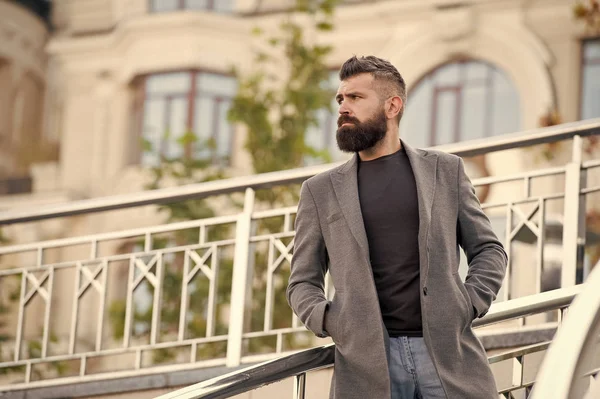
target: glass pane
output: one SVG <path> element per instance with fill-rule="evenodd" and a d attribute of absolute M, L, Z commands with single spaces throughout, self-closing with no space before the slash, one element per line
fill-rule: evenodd
<path fill-rule="evenodd" d="M 166 123 L 164 115 L 165 105 L 165 99 L 160 99 L 156 100 L 147 100 L 144 107 L 143 128 L 142 134 L 143 138 L 151 148 L 145 150 L 143 145 L 142 164 L 148 166 L 158 164 L 159 159 L 158 154 L 160 151 L 162 138 L 162 134 L 165 129 Z"/>
<path fill-rule="evenodd" d="M 327 112 L 327 117 L 324 123 L 324 127 L 323 131 L 325 147 L 329 148 L 331 157 L 333 157 L 332 150 L 334 153 L 337 148 L 337 145 L 335 136 L 337 131 L 337 119 L 339 114 L 337 111 L 337 103 L 332 104 L 332 112 Z"/>
<path fill-rule="evenodd" d="M 168 159 L 182 157 L 184 154 L 185 144 L 180 141 L 182 136 L 185 134 L 186 130 L 187 121 L 188 103 L 187 99 L 177 98 L 171 101 L 169 109 L 169 122 L 167 134 L 167 138 L 163 152 L 163 153 Z"/>
<path fill-rule="evenodd" d="M 520 130 L 520 103 L 519 96 L 514 86 L 505 74 L 498 70 L 494 70 L 493 77 L 493 97 L 492 104 L 493 108 L 491 125 L 492 135 L 496 135 L 516 132 Z"/>
<path fill-rule="evenodd" d="M 200 73 L 197 78 L 197 85 L 196 85 L 198 92 L 204 95 L 216 95 L 230 98 L 234 96 L 237 91 L 237 81 L 233 77 L 209 73 Z"/>
<path fill-rule="evenodd" d="M 151 11 L 156 12 L 161 12 L 172 11 L 178 9 L 179 1 L 180 0 L 152 0 L 151 3 Z"/>
<path fill-rule="evenodd" d="M 439 145 L 454 142 L 455 135 L 457 95 L 455 91 L 443 91 L 438 94 L 437 102 L 436 129 L 435 136 L 436 140 L 434 145 Z"/>
<path fill-rule="evenodd" d="M 464 70 L 466 73 L 466 78 L 467 82 L 484 80 L 488 78 L 488 70 L 490 69 L 489 65 L 482 62 L 468 62 L 470 63 L 463 64 Z"/>
<path fill-rule="evenodd" d="M 400 136 L 411 145 L 417 147 L 426 147 L 430 145 L 430 138 L 432 115 L 432 107 L 433 79 L 426 78 L 421 81 L 419 85 L 410 91 L 407 101 L 405 112 L 402 118 L 400 128 L 401 132 Z"/>
<path fill-rule="evenodd" d="M 317 126 L 308 128 L 305 134 L 305 142 L 316 150 L 328 150 L 332 160 L 340 159 L 343 155 L 337 146 L 335 138 L 337 127 L 337 119 L 339 106 L 335 100 L 335 94 L 339 85 L 339 76 L 338 71 L 330 71 L 327 78 L 321 82 L 321 87 L 331 91 L 331 112 L 325 108 L 317 112 Z M 316 164 L 317 160 L 306 159 L 304 163 L 311 164 Z"/>
<path fill-rule="evenodd" d="M 214 11 L 221 12 L 232 12 L 233 10 L 234 0 L 213 0 L 213 7 Z"/>
<path fill-rule="evenodd" d="M 584 58 L 588 61 L 595 59 L 597 60 L 600 59 L 600 40 L 595 40 L 593 41 L 588 41 L 584 42 Z"/>
<path fill-rule="evenodd" d="M 584 119 L 600 117 L 600 65 L 588 65 L 584 67 L 583 76 L 583 93 L 581 117 Z"/>
<path fill-rule="evenodd" d="M 449 64 L 440 68 L 434 72 L 434 79 L 438 86 L 454 86 L 460 82 L 460 63 L 453 63 L 453 64 Z"/>
<path fill-rule="evenodd" d="M 485 123 L 488 105 L 486 95 L 487 91 L 485 85 L 471 85 L 463 87 L 462 94 L 461 125 L 460 140 L 469 140 L 487 136 Z"/>
<path fill-rule="evenodd" d="M 326 136 L 328 128 L 326 125 L 328 118 L 329 113 L 326 109 L 322 109 L 317 112 L 318 125 L 309 127 L 306 132 L 305 137 L 305 142 L 310 146 L 317 150 L 321 150 L 325 148 L 326 144 L 325 136 Z"/>
<path fill-rule="evenodd" d="M 218 125 L 217 136 L 216 140 L 217 150 L 216 155 L 220 158 L 230 157 L 231 155 L 232 128 L 227 119 L 227 113 L 231 105 L 230 101 L 223 101 L 219 103 Z"/>
<path fill-rule="evenodd" d="M 214 107 L 212 99 L 207 97 L 196 97 L 196 100 L 194 114 L 194 131 L 199 140 L 195 146 L 196 151 L 195 151 L 197 158 L 209 158 L 212 152 L 207 145 L 207 140 L 212 137 Z"/>
<path fill-rule="evenodd" d="M 208 0 L 186 0 L 185 4 L 185 8 L 187 9 L 196 10 L 206 10 L 208 7 Z"/>
<path fill-rule="evenodd" d="M 147 78 L 146 83 L 146 92 L 148 95 L 161 94 L 178 94 L 187 93 L 190 89 L 191 75 L 187 72 L 178 72 L 176 73 L 169 73 L 153 75 Z"/>

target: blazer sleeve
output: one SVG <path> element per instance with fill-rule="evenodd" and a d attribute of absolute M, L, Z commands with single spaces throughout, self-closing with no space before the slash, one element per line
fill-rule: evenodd
<path fill-rule="evenodd" d="M 294 251 L 291 263 L 291 272 L 286 293 L 288 302 L 295 313 L 306 327 L 317 336 L 323 338 L 329 336 L 324 327 L 324 318 L 329 302 L 326 298 L 324 290 L 325 275 L 327 271 L 327 255 L 325 243 L 320 226 L 317 207 L 307 182 L 303 182 L 295 223 Z"/>
<path fill-rule="evenodd" d="M 465 252 L 468 262 L 468 272 L 464 283 L 474 308 L 475 318 L 484 316 L 498 293 L 505 275 L 507 262 L 507 255 L 502 245 L 493 231 L 489 220 L 482 209 L 472 184 L 465 172 L 463 160 L 459 158 L 458 167 L 458 213 L 457 234 L 458 242 Z"/>

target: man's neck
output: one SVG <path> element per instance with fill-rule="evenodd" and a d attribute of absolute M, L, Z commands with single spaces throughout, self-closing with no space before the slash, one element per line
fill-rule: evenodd
<path fill-rule="evenodd" d="M 388 155 L 395 153 L 401 149 L 401 142 L 398 137 L 398 132 L 392 132 L 388 131 L 384 139 L 382 140 L 373 147 L 359 152 L 359 156 L 361 161 L 369 161 Z"/>

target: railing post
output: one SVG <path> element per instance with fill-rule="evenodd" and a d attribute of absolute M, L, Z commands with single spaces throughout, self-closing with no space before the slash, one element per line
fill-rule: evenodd
<path fill-rule="evenodd" d="M 293 399 L 305 399 L 306 376 L 306 372 L 298 375 L 294 376 Z"/>
<path fill-rule="evenodd" d="M 230 308 L 230 317 L 228 333 L 226 366 L 230 367 L 234 367 L 240 364 L 242 353 L 242 339 L 244 327 L 244 318 L 246 306 L 246 295 L 249 264 L 249 249 L 252 219 L 252 214 L 254 206 L 255 193 L 253 189 L 247 188 L 245 192 L 244 208 L 242 213 L 239 216 L 236 225 L 235 247 L 231 293 Z"/>
<path fill-rule="evenodd" d="M 561 288 L 568 287 L 576 284 L 576 277 L 578 265 L 579 252 L 579 248 L 585 241 L 585 196 L 580 195 L 581 189 L 585 183 L 585 172 L 581 169 L 582 159 L 582 140 L 581 136 L 577 135 L 573 137 L 572 161 L 565 166 L 565 192 L 563 226 L 563 263 L 561 275 Z"/>

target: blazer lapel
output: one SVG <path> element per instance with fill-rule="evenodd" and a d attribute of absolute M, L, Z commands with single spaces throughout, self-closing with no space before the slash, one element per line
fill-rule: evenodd
<path fill-rule="evenodd" d="M 366 256 L 369 260 L 369 250 L 368 243 L 360 206 L 358 191 L 357 175 L 358 161 L 358 154 L 356 154 L 336 173 L 332 173 L 331 178 L 334 190 L 342 212 L 353 235 Z"/>
<path fill-rule="evenodd" d="M 421 274 L 423 278 L 426 278 L 428 271 L 428 253 L 427 240 L 432 214 L 432 208 L 436 185 L 436 175 L 438 158 L 437 154 L 412 148 L 403 141 L 401 142 L 408 156 L 412 168 L 416 183 L 418 199 L 419 217 L 419 250 L 421 261 Z M 426 256 L 427 261 L 423 261 Z"/>
<path fill-rule="evenodd" d="M 432 208 L 436 184 L 437 154 L 415 149 L 401 141 L 408 156 L 415 178 L 417 189 L 419 216 L 419 251 L 422 260 L 427 259 L 427 242 L 428 232 L 431 221 Z M 358 154 L 356 154 L 336 173 L 332 173 L 331 178 L 336 197 L 340 205 L 341 210 L 353 235 L 366 256 L 370 260 L 368 242 L 359 202 L 357 176 L 358 160 Z M 426 276 L 428 271 L 428 262 L 422 262 L 421 271 L 422 276 Z"/>

